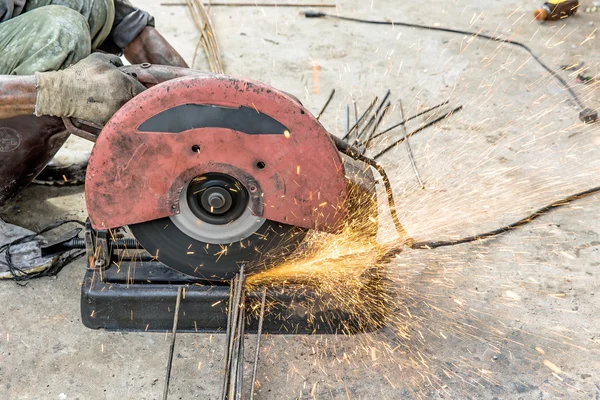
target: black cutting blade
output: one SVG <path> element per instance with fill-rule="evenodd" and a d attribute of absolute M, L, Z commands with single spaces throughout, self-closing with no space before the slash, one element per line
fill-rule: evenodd
<path fill-rule="evenodd" d="M 268 220 L 251 236 L 243 240 L 229 244 L 212 244 L 203 242 L 188 236 L 177 227 L 169 217 L 128 226 L 135 237 L 148 252 L 168 267 L 188 275 L 212 281 L 231 280 L 239 270 L 241 265 L 245 263 L 247 273 L 255 273 L 284 260 L 288 256 L 300 245 L 308 231 L 305 229 Z"/>

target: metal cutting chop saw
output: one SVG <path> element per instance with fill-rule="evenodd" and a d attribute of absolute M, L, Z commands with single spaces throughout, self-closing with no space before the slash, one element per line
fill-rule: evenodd
<path fill-rule="evenodd" d="M 254 81 L 170 67 L 146 65 L 124 68 L 150 88 L 118 110 L 100 132 L 69 120 L 65 122 L 71 132 L 95 141 L 86 176 L 86 201 L 89 217 L 85 241 L 89 263 L 82 294 L 82 318 L 87 327 L 120 330 L 164 330 L 170 326 L 177 285 L 187 285 L 186 298 L 179 321 L 180 329 L 210 331 L 224 329 L 226 324 L 225 302 L 229 297 L 228 283 L 242 267 L 250 274 L 272 267 L 292 254 L 302 243 L 309 229 L 336 234 L 347 224 L 351 206 L 377 206 L 373 175 L 366 166 L 341 157 L 330 135 L 308 110 L 294 97 Z M 279 291 L 279 321 L 265 321 L 265 330 L 328 331 L 337 329 L 330 319 L 321 327 L 293 306 L 300 297 L 311 296 L 308 292 L 295 289 L 293 294 Z M 343 320 L 347 315 L 337 313 L 335 319 Z M 361 223 L 371 223 L 366 215 Z"/>

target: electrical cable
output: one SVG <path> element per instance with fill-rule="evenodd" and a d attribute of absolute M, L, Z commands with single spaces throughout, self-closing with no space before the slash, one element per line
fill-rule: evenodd
<path fill-rule="evenodd" d="M 481 240 L 499 235 L 521 227 L 529 223 L 543 215 L 548 213 L 553 210 L 567 205 L 575 201 L 594 194 L 600 193 L 600 185 L 572 195 L 543 207 L 526 217 L 516 222 L 488 232 L 481 234 L 470 236 L 455 240 L 439 241 L 428 241 L 416 242 L 408 246 L 413 249 L 433 249 L 441 247 L 457 245 Z"/>
<path fill-rule="evenodd" d="M 46 276 L 55 276 L 67 265 L 84 255 L 85 251 L 79 252 L 75 252 L 60 256 L 53 262 L 51 266 L 41 271 L 33 273 L 29 273 L 15 266 L 12 260 L 11 247 L 16 245 L 34 241 L 39 241 L 38 236 L 55 229 L 61 226 L 70 223 L 74 223 L 85 227 L 85 223 L 77 220 L 66 220 L 52 223 L 37 233 L 26 235 L 9 243 L 0 246 L 0 254 L 5 253 L 5 258 L 6 262 L 0 262 L 0 263 L 8 268 L 16 283 L 23 286 L 20 282 L 34 279 Z"/>
<path fill-rule="evenodd" d="M 564 78 L 546 64 L 526 45 L 518 41 L 511 40 L 504 38 L 470 31 L 448 28 L 430 26 L 426 25 L 403 22 L 399 21 L 397 22 L 389 21 L 371 20 L 335 15 L 312 10 L 307 10 L 302 13 L 308 18 L 320 18 L 324 17 L 347 21 L 378 25 L 387 25 L 398 26 L 442 32 L 466 35 L 476 38 L 489 40 L 519 47 L 527 51 L 534 60 L 547 71 L 566 89 L 581 111 L 579 118 L 583 120 L 585 112 L 593 112 L 585 107 L 577 94 Z"/>
<path fill-rule="evenodd" d="M 359 149 L 351 145 L 332 135 L 330 135 L 339 151 L 358 161 L 360 161 L 375 168 L 383 180 L 386 192 L 390 213 L 397 232 L 402 239 L 404 240 L 402 244 L 412 249 L 425 249 L 429 250 L 441 247 L 451 246 L 473 242 L 497 236 L 521 227 L 554 210 L 565 206 L 577 200 L 596 194 L 600 194 L 600 186 L 595 187 L 569 196 L 545 206 L 524 218 L 518 221 L 491 231 L 454 240 L 436 241 L 424 241 L 416 242 L 408 234 L 402 225 L 397 215 L 393 191 L 390 180 L 383 166 L 374 159 L 365 156 L 361 154 Z M 386 260 L 401 252 L 401 247 L 389 250 L 383 259 Z"/>

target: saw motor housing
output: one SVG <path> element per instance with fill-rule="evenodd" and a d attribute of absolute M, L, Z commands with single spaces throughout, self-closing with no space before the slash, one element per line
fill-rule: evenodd
<path fill-rule="evenodd" d="M 89 162 L 86 180 L 86 204 L 93 230 L 103 231 L 127 226 L 148 252 L 169 267 L 187 275 L 213 281 L 231 279 L 243 263 L 251 273 L 283 261 L 299 246 L 308 229 L 338 234 L 348 221 L 352 177 L 357 175 L 355 165 L 350 173 L 329 134 L 318 121 L 296 98 L 262 83 L 228 76 L 201 73 L 175 68 L 143 66 L 126 71 L 152 87 L 126 104 L 111 118 L 98 137 Z M 376 204 L 374 188 L 367 188 L 369 201 Z M 369 167 L 362 166 L 363 172 L 375 186 Z"/>
<path fill-rule="evenodd" d="M 336 234 L 351 225 L 376 233 L 377 202 L 374 178 L 370 168 L 339 153 L 327 131 L 297 99 L 263 84 L 243 79 L 167 67 L 143 65 L 123 69 L 150 87 L 117 112 L 98 136 L 87 168 L 86 199 L 89 216 L 86 232 L 88 266 L 82 288 L 81 307 L 83 323 L 89 328 L 125 331 L 163 331 L 171 326 L 178 285 L 186 285 L 186 294 L 178 330 L 217 332 L 225 330 L 229 292 L 226 282 L 233 277 L 242 263 L 250 273 L 271 267 L 285 260 L 301 243 L 309 229 Z M 273 333 L 352 333 L 380 329 L 384 320 L 381 270 L 374 268 L 364 275 L 365 304 L 359 315 L 345 306 L 338 308 L 304 284 L 269 289 L 269 297 L 275 301 L 265 319 L 265 331 Z M 252 331 L 258 323 L 254 315 L 247 320 L 247 330 Z M 128 241 L 126 226 L 145 249 L 137 248 L 137 241 Z M 258 299 L 257 293 L 249 293 L 249 302 Z"/>

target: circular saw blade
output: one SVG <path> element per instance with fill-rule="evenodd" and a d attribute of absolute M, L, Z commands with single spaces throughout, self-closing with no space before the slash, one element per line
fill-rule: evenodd
<path fill-rule="evenodd" d="M 239 270 L 241 265 L 245 264 L 247 273 L 255 273 L 283 260 L 293 252 L 302 242 L 307 232 L 305 229 L 268 220 L 253 234 L 244 240 L 228 244 L 213 244 L 200 241 L 187 235 L 176 226 L 169 217 L 128 226 L 133 235 L 147 251 L 168 267 L 188 275 L 212 281 L 231 280 Z"/>

